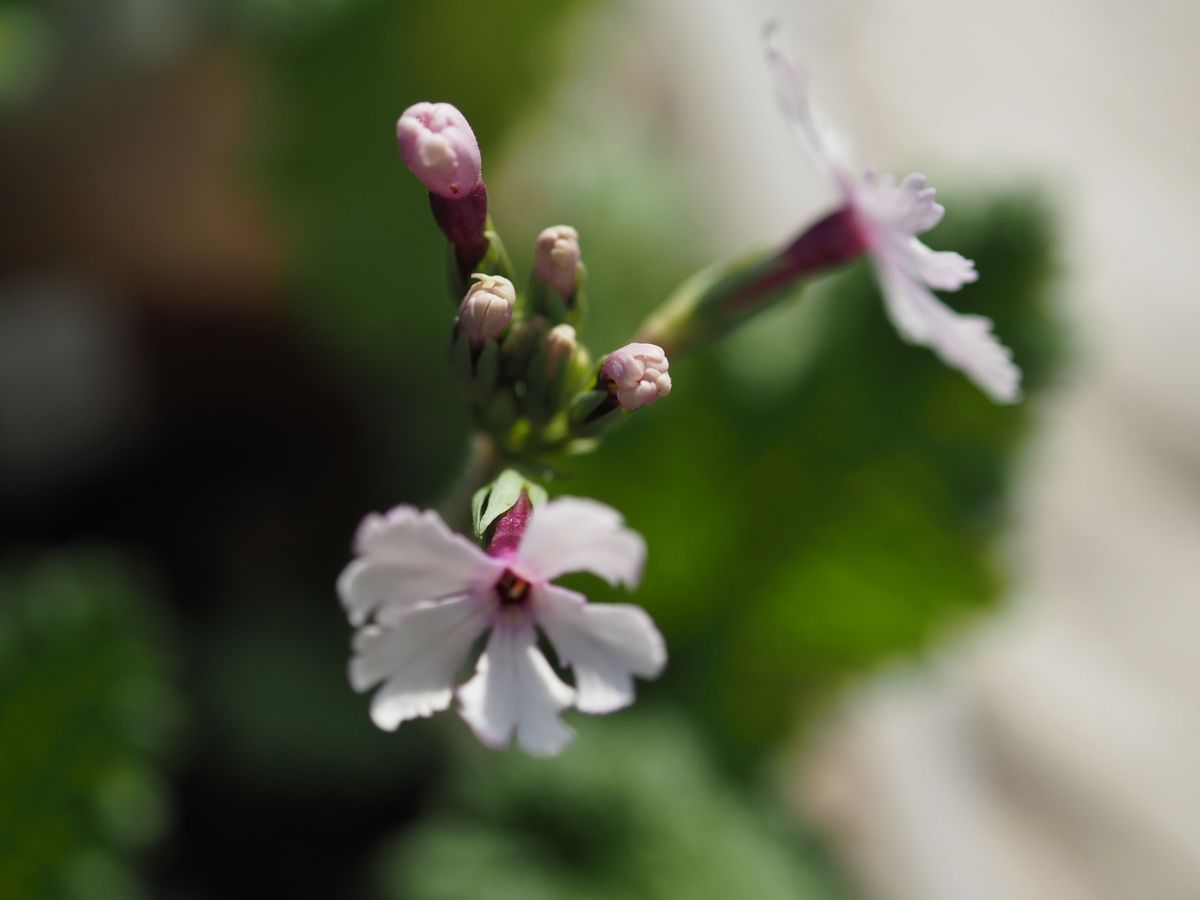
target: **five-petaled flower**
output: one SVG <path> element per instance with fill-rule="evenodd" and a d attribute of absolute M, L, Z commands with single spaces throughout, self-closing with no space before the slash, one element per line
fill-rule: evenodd
<path fill-rule="evenodd" d="M 497 523 L 488 553 L 449 529 L 435 513 L 404 506 L 365 518 L 356 538 L 356 557 L 343 572 L 338 582 L 339 595 L 356 632 L 349 674 L 352 685 L 360 693 L 382 683 L 371 704 L 371 717 L 381 729 L 392 730 L 405 721 L 446 709 L 457 694 L 461 716 L 485 744 L 499 748 L 508 745 L 514 734 L 520 746 L 533 755 L 554 755 L 569 743 L 574 732 L 560 720 L 560 711 L 572 706 L 589 715 L 609 713 L 629 705 L 634 699 L 633 676 L 656 677 L 667 661 L 664 641 L 648 615 L 640 607 L 624 604 L 589 604 L 583 595 L 550 583 L 566 572 L 590 571 L 612 584 L 637 585 L 645 556 L 645 542 L 610 508 L 592 500 L 564 497 L 532 509 L 525 494 Z M 456 688 L 454 679 L 478 638 L 491 632 L 471 680 Z M 546 635 L 560 663 L 574 670 L 574 687 L 564 683 L 538 647 L 537 628 Z"/>
<path fill-rule="evenodd" d="M 978 278 L 973 262 L 957 253 L 934 251 L 916 238 L 939 223 L 945 211 L 922 175 L 913 173 L 898 183 L 892 176 L 866 171 L 860 177 L 839 150 L 837 142 L 818 120 L 799 70 L 779 47 L 774 25 L 768 29 L 768 56 L 779 99 L 787 119 L 824 172 L 837 187 L 854 219 L 879 281 L 887 311 L 899 334 L 910 342 L 930 347 L 946 364 L 961 370 L 997 402 L 1008 403 L 1019 401 L 1021 372 L 1011 359 L 1011 352 L 992 334 L 992 322 L 984 316 L 958 313 L 941 302 L 930 290 L 955 291 Z"/>

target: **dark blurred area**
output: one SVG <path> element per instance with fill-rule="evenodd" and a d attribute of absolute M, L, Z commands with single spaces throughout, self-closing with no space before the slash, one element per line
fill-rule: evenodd
<path fill-rule="evenodd" d="M 597 347 L 617 342 L 683 276 L 706 260 L 702 239 L 683 240 L 704 198 L 678 181 L 667 154 L 586 157 L 587 131 L 554 88 L 587 38 L 579 16 L 597 4 L 549 2 L 115 2 L 0 3 L 0 797 L 0 897 L 128 898 L 841 897 L 846 891 L 803 824 L 783 816 L 769 765 L 843 683 L 892 654 L 909 652 L 993 601 L 1004 579 L 988 548 L 1003 520 L 1007 464 L 1028 424 L 1027 413 L 990 408 L 964 381 L 893 338 L 866 272 L 854 269 L 823 287 L 802 319 L 783 311 L 772 326 L 813 355 L 805 368 L 774 374 L 769 403 L 750 402 L 719 354 L 678 363 L 675 396 L 571 468 L 554 491 L 592 495 L 618 506 L 651 543 L 651 567 L 640 597 L 673 648 L 664 681 L 641 686 L 638 708 L 604 721 L 580 723 L 579 747 L 550 763 L 475 748 L 451 714 L 383 735 L 344 681 L 348 631 L 332 590 L 360 517 L 400 502 L 434 505 L 464 459 L 469 424 L 444 371 L 451 307 L 443 295 L 440 239 L 391 142 L 395 116 L 415 99 L 451 99 L 470 116 L 492 172 L 504 164 L 510 132 L 551 109 L 544 182 L 497 190 L 498 222 L 567 219 L 580 227 L 597 300 Z M 944 237 L 989 273 L 972 297 L 1015 348 L 1035 394 L 1056 346 L 1040 290 L 1051 265 L 1049 225 L 1037 200 L 965 197 Z M 618 118 L 633 146 L 667 147 L 671 114 L 650 95 Z M 504 49 L 504 66 L 484 47 L 460 52 L 468 32 Z M 535 231 L 505 237 L 525 262 Z"/>

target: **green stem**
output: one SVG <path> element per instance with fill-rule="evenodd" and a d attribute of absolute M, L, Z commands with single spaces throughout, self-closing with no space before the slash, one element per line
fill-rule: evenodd
<path fill-rule="evenodd" d="M 448 525 L 457 532 L 469 534 L 471 527 L 471 503 L 473 495 L 481 488 L 492 481 L 499 472 L 501 460 L 493 438 L 479 431 L 473 437 L 466 466 L 437 509 Z"/>

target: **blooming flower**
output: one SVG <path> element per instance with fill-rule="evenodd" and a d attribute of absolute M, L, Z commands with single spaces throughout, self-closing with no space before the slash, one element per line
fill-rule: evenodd
<path fill-rule="evenodd" d="M 407 165 L 430 192 L 454 200 L 464 197 L 474 190 L 481 180 L 481 154 L 476 138 L 466 119 L 456 107 L 447 103 L 420 102 L 406 109 L 399 119 L 396 127 L 398 147 Z"/>
<path fill-rule="evenodd" d="M 663 349 L 655 344 L 635 342 L 626 345 L 609 354 L 601 366 L 600 385 L 615 395 L 622 408 L 633 409 L 649 404 L 670 393 L 672 385 L 668 371 L 669 363 Z"/>
<path fill-rule="evenodd" d="M 775 27 L 768 30 L 768 57 L 780 103 L 791 126 L 825 173 L 838 188 L 859 229 L 858 239 L 866 245 L 891 320 L 904 340 L 931 348 L 946 364 L 961 370 L 997 402 L 1008 403 L 1019 401 L 1021 372 L 1011 359 L 1011 352 L 992 333 L 992 321 L 983 316 L 958 313 L 941 302 L 931 290 L 955 291 L 978 278 L 973 262 L 957 253 L 933 251 L 917 238 L 939 222 L 945 213 L 923 175 L 913 173 L 898 183 L 892 176 L 867 171 L 858 176 L 828 129 L 823 127 L 811 104 L 805 82 L 795 65 L 779 47 Z"/>
<path fill-rule="evenodd" d="M 360 693 L 382 683 L 371 704 L 371 717 L 381 729 L 392 730 L 405 721 L 446 709 L 457 694 L 461 716 L 484 743 L 500 749 L 515 736 L 519 745 L 533 755 L 554 755 L 569 743 L 574 732 L 560 720 L 561 711 L 572 706 L 589 715 L 609 713 L 629 705 L 634 699 L 633 676 L 656 677 L 667 661 L 663 639 L 646 612 L 634 605 L 588 603 L 585 596 L 550 583 L 566 572 L 590 571 L 614 585 L 634 586 L 640 580 L 646 544 L 611 508 L 587 499 L 564 497 L 533 509 L 525 493 L 497 522 L 488 553 L 450 530 L 436 514 L 404 506 L 365 518 L 356 538 L 356 557 L 343 572 L 338 583 L 339 595 L 356 632 L 349 672 L 352 685 Z M 560 662 L 574 671 L 574 687 L 562 682 L 538 646 L 537 628 L 546 635 Z M 490 635 L 471 679 L 455 689 L 455 677 L 478 638 Z"/>

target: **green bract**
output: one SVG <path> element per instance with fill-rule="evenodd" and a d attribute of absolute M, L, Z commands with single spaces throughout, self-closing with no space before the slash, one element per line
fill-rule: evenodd
<path fill-rule="evenodd" d="M 531 505 L 536 506 L 546 502 L 548 495 L 544 488 L 527 478 L 516 470 L 511 468 L 503 470 L 496 479 L 476 492 L 472 499 L 472 513 L 473 529 L 476 537 L 482 539 L 494 521 L 518 502 L 522 492 L 527 492 Z"/>

